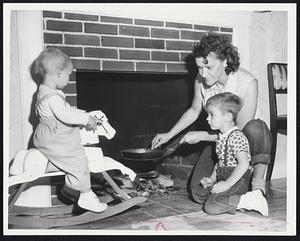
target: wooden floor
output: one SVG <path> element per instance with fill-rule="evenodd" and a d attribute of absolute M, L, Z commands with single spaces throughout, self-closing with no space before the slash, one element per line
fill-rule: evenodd
<path fill-rule="evenodd" d="M 229 214 L 215 215 L 208 215 L 202 211 L 202 206 L 193 202 L 187 197 L 186 187 L 186 183 L 182 181 L 176 181 L 175 185 L 179 190 L 166 195 L 149 199 L 144 203 L 118 215 L 94 222 L 82 225 L 78 225 L 69 227 L 60 227 L 55 229 L 66 230 L 156 230 L 176 230 L 213 231 L 232 231 L 245 234 L 249 232 L 253 233 L 258 232 L 284 232 L 286 229 L 287 201 L 286 188 L 286 178 L 273 180 L 269 183 L 267 189 L 267 198 L 269 206 L 269 217 L 262 217 L 259 213 L 252 211 L 239 211 L 234 215 Z"/>

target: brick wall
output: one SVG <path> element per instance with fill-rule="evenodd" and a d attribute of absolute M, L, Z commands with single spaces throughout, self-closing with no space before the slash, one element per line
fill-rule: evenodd
<path fill-rule="evenodd" d="M 43 11 L 44 42 L 45 47 L 54 46 L 60 49 L 72 58 L 76 69 L 109 70 L 138 71 L 165 72 L 186 72 L 185 61 L 186 56 L 191 53 L 193 43 L 201 38 L 206 31 L 213 31 L 228 35 L 231 39 L 233 29 L 221 26 L 209 26 L 200 24 L 191 24 L 175 22 L 162 21 L 105 16 L 92 14 L 82 14 L 70 12 Z M 76 89 L 75 74 L 73 73 L 71 77 L 71 83 L 64 89 L 68 100 L 72 105 L 76 106 Z"/>

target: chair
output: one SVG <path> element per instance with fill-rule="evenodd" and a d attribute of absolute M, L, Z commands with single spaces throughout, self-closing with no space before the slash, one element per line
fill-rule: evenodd
<path fill-rule="evenodd" d="M 270 130 L 273 138 L 271 150 L 271 160 L 267 170 L 266 179 L 268 181 L 270 181 L 272 174 L 276 154 L 277 142 L 277 133 L 287 134 L 287 114 L 282 115 L 278 115 L 277 110 L 277 103 L 276 96 L 280 94 L 287 94 L 287 63 L 269 63 L 267 66 L 268 76 L 269 94 L 270 116 Z"/>

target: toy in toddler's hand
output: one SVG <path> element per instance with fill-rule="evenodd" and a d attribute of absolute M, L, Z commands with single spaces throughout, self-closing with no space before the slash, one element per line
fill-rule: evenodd
<path fill-rule="evenodd" d="M 99 139 L 98 136 L 104 136 L 108 139 L 112 139 L 115 136 L 116 132 L 114 128 L 112 127 L 108 121 L 108 119 L 105 114 L 101 111 L 99 110 L 95 110 L 97 111 L 93 111 L 89 112 L 91 123 L 89 127 L 85 127 L 81 129 L 80 128 L 81 142 L 83 144 L 94 144 L 99 143 Z"/>

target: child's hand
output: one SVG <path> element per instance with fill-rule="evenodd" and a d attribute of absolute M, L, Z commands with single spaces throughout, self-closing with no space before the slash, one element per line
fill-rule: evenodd
<path fill-rule="evenodd" d="M 218 193 L 226 191 L 229 189 L 230 189 L 231 186 L 225 181 L 221 181 L 213 185 L 211 192 L 214 193 Z"/>
<path fill-rule="evenodd" d="M 96 130 L 98 121 L 98 119 L 90 115 L 89 114 L 88 124 L 87 122 L 86 128 L 88 131 L 92 130 Z"/>
<path fill-rule="evenodd" d="M 212 178 L 208 177 L 203 177 L 200 181 L 200 182 L 202 185 L 204 189 L 205 189 L 210 186 L 212 186 L 214 182 Z"/>

